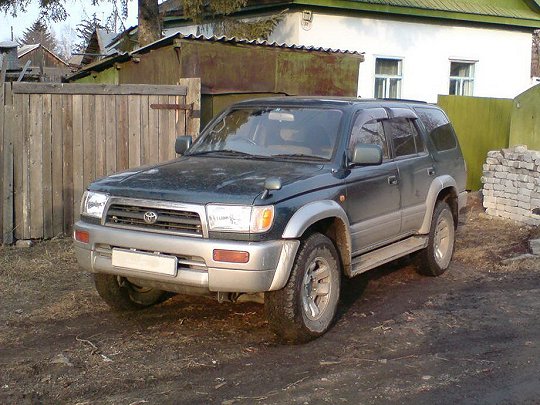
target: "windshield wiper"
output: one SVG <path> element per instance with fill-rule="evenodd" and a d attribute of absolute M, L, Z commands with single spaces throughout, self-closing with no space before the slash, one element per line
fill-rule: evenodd
<path fill-rule="evenodd" d="M 211 154 L 221 154 L 229 156 L 237 156 L 248 157 L 256 159 L 271 159 L 272 157 L 267 155 L 263 155 L 253 154 L 245 152 L 234 150 L 225 149 L 221 150 L 214 150 L 210 151 L 194 152 L 187 155 L 190 156 L 197 156 Z"/>
<path fill-rule="evenodd" d="M 254 156 L 249 153 L 233 150 L 224 149 L 222 150 L 215 150 L 196 152 L 190 153 L 189 156 L 197 156 L 209 154 L 223 154 L 239 156 Z"/>
<path fill-rule="evenodd" d="M 327 161 L 328 161 L 328 159 L 318 156 L 303 154 L 274 154 L 276 155 L 271 155 L 271 157 L 280 158 L 287 158 L 305 160 Z"/>

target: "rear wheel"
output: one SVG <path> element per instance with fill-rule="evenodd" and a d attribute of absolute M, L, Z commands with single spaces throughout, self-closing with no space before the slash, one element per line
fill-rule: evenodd
<path fill-rule="evenodd" d="M 94 275 L 94 281 L 96 289 L 101 298 L 113 309 L 122 311 L 135 310 L 140 310 L 164 301 L 171 296 L 169 293 L 161 290 L 140 286 L 129 281 L 124 277 L 113 275 L 98 273 Z"/>
<path fill-rule="evenodd" d="M 428 246 L 416 255 L 416 266 L 419 273 L 428 276 L 438 276 L 444 273 L 449 266 L 454 251 L 455 237 L 455 222 L 450 208 L 446 202 L 441 201 L 436 204 L 433 215 L 429 236 Z"/>
<path fill-rule="evenodd" d="M 289 280 L 283 289 L 265 293 L 265 310 L 270 327 L 282 341 L 289 343 L 302 343 L 313 339 L 325 333 L 331 326 L 335 317 L 340 291 L 340 281 L 339 260 L 336 249 L 330 239 L 320 233 L 316 233 L 311 235 L 301 243 Z"/>

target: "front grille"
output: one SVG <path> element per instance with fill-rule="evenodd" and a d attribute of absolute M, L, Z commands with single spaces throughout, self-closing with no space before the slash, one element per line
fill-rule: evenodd
<path fill-rule="evenodd" d="M 202 236 L 202 226 L 199 214 L 195 212 L 165 208 L 152 208 L 129 205 L 116 204 L 112 204 L 107 211 L 106 220 L 106 225 L 136 229 L 156 231 L 165 233 L 184 234 L 195 236 Z M 149 223 L 145 221 L 145 213 L 150 212 L 157 214 L 157 220 L 153 223 Z"/>

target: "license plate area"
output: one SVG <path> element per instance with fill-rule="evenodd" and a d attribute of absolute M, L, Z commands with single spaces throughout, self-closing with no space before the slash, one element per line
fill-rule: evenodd
<path fill-rule="evenodd" d="M 177 257 L 172 256 L 134 251 L 114 248 L 112 251 L 112 263 L 113 267 L 118 267 L 166 275 L 175 276 L 177 269 Z"/>

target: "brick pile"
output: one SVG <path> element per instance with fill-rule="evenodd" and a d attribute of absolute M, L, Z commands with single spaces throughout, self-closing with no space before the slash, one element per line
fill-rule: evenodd
<path fill-rule="evenodd" d="M 511 148 L 498 151 L 490 151 L 483 167 L 483 176 L 481 180 L 483 184 L 483 205 L 488 215 L 506 218 L 529 225 L 540 226 L 540 151 L 529 151 L 526 146 L 520 145 Z"/>

